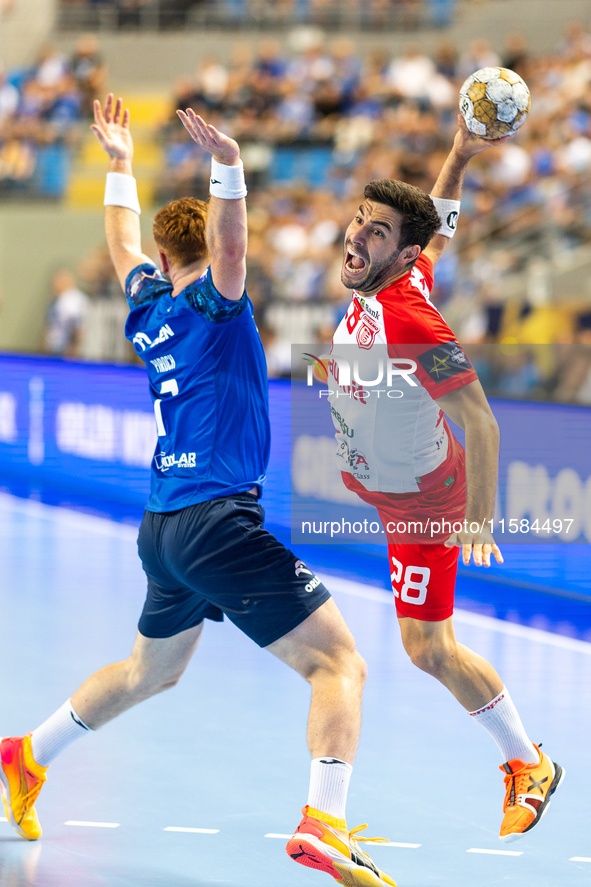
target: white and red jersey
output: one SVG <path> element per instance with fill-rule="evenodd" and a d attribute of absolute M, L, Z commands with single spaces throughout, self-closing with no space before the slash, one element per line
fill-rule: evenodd
<path fill-rule="evenodd" d="M 359 483 L 365 490 L 401 494 L 425 490 L 446 479 L 454 464 L 458 446 L 435 399 L 477 379 L 476 373 L 442 316 L 429 300 L 433 282 L 433 265 L 428 257 L 421 255 L 410 272 L 374 296 L 368 297 L 355 293 L 346 314 L 335 333 L 329 359 L 327 388 L 332 391 L 329 399 L 338 445 L 338 462 L 347 486 L 359 492 Z"/>

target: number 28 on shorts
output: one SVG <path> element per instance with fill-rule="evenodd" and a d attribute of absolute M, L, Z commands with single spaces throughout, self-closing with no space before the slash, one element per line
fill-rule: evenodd
<path fill-rule="evenodd" d="M 404 568 L 403 564 L 394 556 L 391 556 L 392 567 L 393 569 L 391 575 L 392 585 L 395 597 L 407 603 L 417 605 L 423 605 L 427 597 L 428 587 L 431 571 L 429 567 L 425 567 L 409 565 Z M 403 579 L 403 583 L 401 588 L 397 588 Z"/>

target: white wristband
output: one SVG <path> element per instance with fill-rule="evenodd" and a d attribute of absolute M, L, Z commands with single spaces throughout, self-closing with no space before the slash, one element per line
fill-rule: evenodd
<path fill-rule="evenodd" d="M 457 226 L 458 219 L 460 211 L 460 201 L 440 198 L 431 196 L 431 199 L 440 217 L 441 225 L 437 233 L 446 237 L 451 238 L 454 236 Z"/>
<path fill-rule="evenodd" d="M 219 163 L 212 157 L 211 175 L 210 180 L 210 192 L 212 196 L 223 199 L 240 199 L 245 197 L 247 193 L 245 181 L 243 163 L 241 162 L 235 166 L 230 166 Z"/>
<path fill-rule="evenodd" d="M 133 176 L 125 174 L 113 172 L 107 172 L 104 200 L 104 206 L 112 205 L 127 208 L 135 212 L 139 215 L 141 211 L 137 193 L 137 185 L 136 180 Z"/>

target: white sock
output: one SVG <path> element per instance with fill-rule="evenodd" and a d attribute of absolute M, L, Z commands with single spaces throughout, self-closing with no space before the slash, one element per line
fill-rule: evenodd
<path fill-rule="evenodd" d="M 42 767 L 46 767 L 63 751 L 76 740 L 92 730 L 83 722 L 74 710 L 70 698 L 52 715 L 32 733 L 32 752 L 35 762 Z"/>
<path fill-rule="evenodd" d="M 469 713 L 471 717 L 485 728 L 497 743 L 505 762 L 517 759 L 527 763 L 539 763 L 539 755 L 528 737 L 516 708 L 505 686 L 501 693 L 485 706 L 479 710 Z"/>
<path fill-rule="evenodd" d="M 309 806 L 321 812 L 339 819 L 346 819 L 345 813 L 346 801 L 352 769 L 351 765 L 339 759 L 328 757 L 312 759 L 308 802 Z"/>

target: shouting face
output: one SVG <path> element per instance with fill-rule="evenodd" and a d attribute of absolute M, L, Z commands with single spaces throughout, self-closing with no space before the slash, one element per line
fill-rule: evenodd
<path fill-rule="evenodd" d="M 349 226 L 345 235 L 343 264 L 341 274 L 341 281 L 346 288 L 369 294 L 377 292 L 407 271 L 406 265 L 417 258 L 421 248 L 413 246 L 400 250 L 398 246 L 401 222 L 400 214 L 389 206 L 366 198 Z"/>

